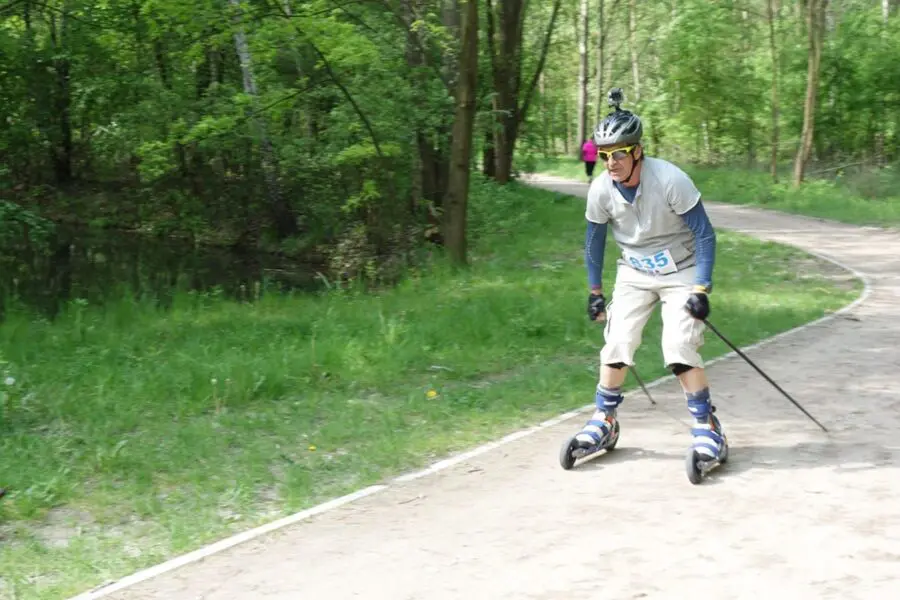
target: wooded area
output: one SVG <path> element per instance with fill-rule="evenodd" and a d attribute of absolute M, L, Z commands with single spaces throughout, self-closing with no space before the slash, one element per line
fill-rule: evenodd
<path fill-rule="evenodd" d="M 387 276 L 424 244 L 445 242 L 456 262 L 466 262 L 466 195 L 472 170 L 505 185 L 538 156 L 574 155 L 605 110 L 608 88 L 624 87 L 627 107 L 644 117 L 648 152 L 685 164 L 739 164 L 785 178 L 784 165 L 793 164 L 792 180 L 799 185 L 813 163 L 819 170 L 851 164 L 881 169 L 897 163 L 900 146 L 900 25 L 896 0 L 753 0 L 710 2 L 706 0 L 555 0 L 543 3 L 520 0 L 249 0 L 136 0 L 120 3 L 91 0 L 8 0 L 0 6 L 0 248 L 35 242 L 55 223 L 82 223 L 288 253 L 321 268 L 329 279 Z"/>
<path fill-rule="evenodd" d="M 0 597 L 68 598 L 252 527 L 381 482 L 509 431 L 542 423 L 594 399 L 598 326 L 584 317 L 583 200 L 516 181 L 537 168 L 586 181 L 578 161 L 582 142 L 608 110 L 608 90 L 623 88 L 626 107 L 643 117 L 645 153 L 666 158 L 691 171 L 705 197 L 866 225 L 900 225 L 900 0 L 0 0 L 0 496 Z M 799 250 L 724 230 L 717 240 L 715 320 L 740 348 L 849 306 L 863 285 Z M 639 351 L 640 375 L 648 380 L 667 375 L 659 343 L 644 344 Z M 703 354 L 720 357 L 729 347 L 711 335 Z M 643 337 L 659 340 L 661 320 L 652 318 Z"/>

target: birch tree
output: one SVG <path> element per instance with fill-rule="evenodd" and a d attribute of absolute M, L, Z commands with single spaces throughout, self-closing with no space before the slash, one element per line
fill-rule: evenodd
<path fill-rule="evenodd" d="M 273 222 L 280 237 L 286 237 L 297 232 L 297 224 L 289 206 L 285 201 L 279 178 L 277 158 L 271 140 L 268 135 L 265 121 L 254 114 L 252 119 L 260 140 L 261 161 L 267 188 Z M 252 99 L 252 110 L 257 114 L 259 110 L 259 96 L 253 70 L 252 56 L 244 29 L 240 24 L 242 11 L 240 0 L 228 0 L 234 12 L 233 18 L 235 22 L 234 40 L 236 51 L 240 61 L 244 92 Z"/>

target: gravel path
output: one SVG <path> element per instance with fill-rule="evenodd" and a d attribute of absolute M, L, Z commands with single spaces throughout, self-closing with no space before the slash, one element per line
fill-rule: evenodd
<path fill-rule="evenodd" d="M 870 285 L 864 300 L 843 314 L 751 349 L 747 354 L 832 431 L 826 435 L 737 356 L 710 365 L 712 393 L 731 444 L 730 462 L 697 487 L 688 483 L 684 469 L 688 414 L 676 381 L 670 378 L 652 390 L 659 406 L 653 408 L 639 392 L 630 394 L 620 410 L 622 434 L 617 451 L 564 472 L 557 463 L 558 446 L 583 423 L 582 413 L 421 478 L 392 483 L 387 489 L 109 595 L 119 600 L 173 599 L 485 599 L 598 600 L 702 598 L 733 599 L 875 599 L 900 598 L 900 387 L 896 383 L 900 335 L 896 312 L 900 284 L 900 233 L 710 203 L 707 207 L 714 225 L 797 246 L 834 259 L 866 275 Z M 532 184 L 584 197 L 586 186 L 543 177 Z"/>

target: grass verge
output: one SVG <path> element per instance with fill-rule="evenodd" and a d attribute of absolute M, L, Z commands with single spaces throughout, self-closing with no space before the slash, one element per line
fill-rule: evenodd
<path fill-rule="evenodd" d="M 725 167 L 703 167 L 678 163 L 693 179 L 706 198 L 719 202 L 758 206 L 790 213 L 822 218 L 853 224 L 886 227 L 900 226 L 900 173 L 897 168 L 887 167 L 878 171 L 843 175 L 833 179 L 809 179 L 797 190 L 789 183 L 790 175 L 783 176 L 780 183 L 774 183 L 767 172 Z M 554 159 L 538 159 L 533 171 L 585 181 L 583 163 L 574 158 L 562 157 Z"/>
<path fill-rule="evenodd" d="M 53 324 L 14 310 L 0 329 L 0 384 L 3 388 L 0 483 L 11 490 L 0 506 L 0 598 L 63 598 L 237 532 L 430 462 L 445 455 L 591 402 L 596 378 L 595 361 L 602 338 L 600 327 L 587 322 L 582 246 L 583 202 L 516 184 L 502 190 L 475 183 L 472 200 L 472 268 L 456 272 L 437 263 L 426 273 L 413 273 L 396 288 L 368 295 L 343 290 L 315 296 L 264 296 L 254 304 L 239 304 L 210 296 L 181 294 L 167 312 L 126 300 L 101 308 L 75 303 Z M 830 265 L 786 247 L 720 232 L 712 313 L 734 343 L 747 344 L 809 321 L 852 301 L 861 285 Z M 647 381 L 663 374 L 658 310 L 648 325 L 638 359 Z M 729 348 L 709 335 L 703 354 L 711 359 Z M 614 276 L 615 253 L 611 239 L 605 276 Z"/>

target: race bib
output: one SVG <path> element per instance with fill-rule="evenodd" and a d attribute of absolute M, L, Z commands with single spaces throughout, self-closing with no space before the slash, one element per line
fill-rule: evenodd
<path fill-rule="evenodd" d="M 678 270 L 669 250 L 665 249 L 651 256 L 642 256 L 623 251 L 624 259 L 633 267 L 638 270 L 652 274 L 661 275 L 673 273 Z"/>

